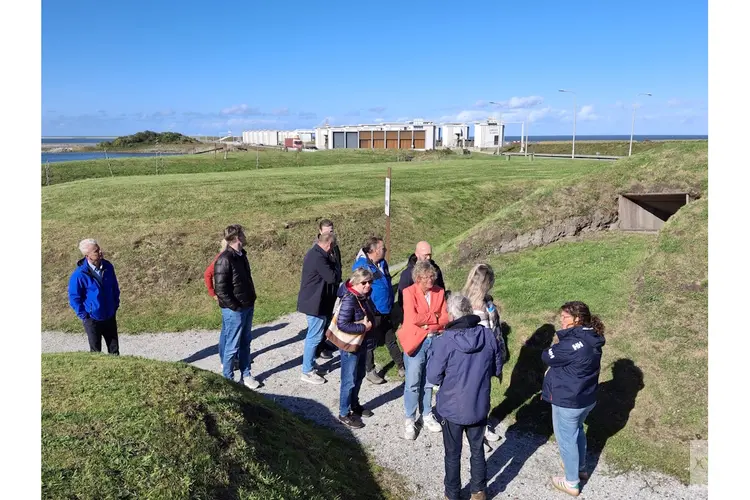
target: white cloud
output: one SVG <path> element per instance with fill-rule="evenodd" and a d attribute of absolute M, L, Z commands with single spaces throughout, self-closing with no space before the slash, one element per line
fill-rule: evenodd
<path fill-rule="evenodd" d="M 593 105 L 583 105 L 577 115 L 578 120 L 583 121 L 594 121 L 599 119 L 599 115 L 595 114 Z"/>
<path fill-rule="evenodd" d="M 396 119 L 396 123 L 397 122 L 401 123 L 410 121 L 410 118 L 408 117 L 400 117 Z"/>
<path fill-rule="evenodd" d="M 380 123 L 384 122 L 384 119 L 382 118 L 375 118 L 374 121 L 376 123 Z"/>
<path fill-rule="evenodd" d="M 488 118 L 489 113 L 484 110 L 464 110 L 451 117 L 443 121 L 456 121 L 461 122 L 482 120 Z"/>
<path fill-rule="evenodd" d="M 624 102 L 619 100 L 618 101 L 617 100 L 613 106 L 613 107 L 617 109 L 626 109 L 626 106 Z"/>
<path fill-rule="evenodd" d="M 670 107 L 678 107 L 684 104 L 682 101 L 676 98 L 672 98 L 667 101 L 667 106 Z"/>
<path fill-rule="evenodd" d="M 539 96 L 535 96 L 515 97 L 515 96 L 506 101 L 501 101 L 496 104 L 501 108 L 512 109 L 524 109 L 533 107 L 540 104 L 544 102 L 543 97 Z"/>
<path fill-rule="evenodd" d="M 259 108 L 251 107 L 246 104 L 241 104 L 239 105 L 235 105 L 221 110 L 221 115 L 242 115 L 246 116 L 253 115 L 261 115 Z"/>

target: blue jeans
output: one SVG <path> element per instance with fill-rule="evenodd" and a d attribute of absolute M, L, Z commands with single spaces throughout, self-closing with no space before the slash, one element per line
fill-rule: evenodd
<path fill-rule="evenodd" d="M 348 415 L 349 411 L 356 407 L 360 406 L 359 397 L 360 388 L 366 372 L 365 368 L 366 352 L 365 346 L 361 346 L 357 352 L 351 353 L 343 350 L 339 350 L 341 379 L 340 390 L 340 406 L 339 415 L 344 416 Z"/>
<path fill-rule="evenodd" d="M 416 419 L 417 409 L 423 417 L 431 413 L 432 407 L 432 384 L 428 383 L 426 379 L 426 367 L 428 355 L 431 349 L 432 337 L 427 337 L 420 346 L 413 356 L 404 353 L 405 377 L 404 396 L 405 418 Z"/>
<path fill-rule="evenodd" d="M 445 476 L 444 480 L 445 496 L 451 500 L 458 500 L 461 487 L 460 468 L 462 446 L 463 442 L 462 438 L 465 430 L 471 454 L 470 465 L 470 490 L 472 494 L 486 490 L 486 461 L 484 453 L 484 434 L 487 423 L 486 419 L 472 425 L 462 425 L 453 423 L 441 417 L 443 430 Z"/>
<path fill-rule="evenodd" d="M 586 436 L 583 428 L 583 424 L 587 416 L 597 403 L 593 403 L 589 406 L 580 409 L 566 408 L 552 404 L 552 417 L 554 433 L 564 465 L 566 481 L 573 484 L 579 483 L 579 471 L 584 471 L 586 466 Z"/>
<path fill-rule="evenodd" d="M 223 365 L 224 353 L 224 345 L 226 340 L 224 320 L 223 319 L 223 312 L 222 315 L 222 321 L 221 328 L 218 345 L 219 358 Z"/>
<path fill-rule="evenodd" d="M 307 315 L 307 323 L 308 325 L 306 337 L 304 345 L 303 356 L 302 371 L 305 375 L 313 370 L 313 363 L 315 358 L 316 350 L 323 337 L 327 319 L 326 316 L 317 316 Z"/>
<path fill-rule="evenodd" d="M 224 337 L 224 344 L 222 357 L 223 371 L 223 376 L 228 379 L 233 380 L 233 359 L 237 354 L 241 374 L 241 378 L 250 377 L 250 355 L 251 333 L 253 315 L 254 311 L 254 307 L 248 307 L 238 311 L 234 311 L 228 308 L 222 308 L 222 330 Z"/>

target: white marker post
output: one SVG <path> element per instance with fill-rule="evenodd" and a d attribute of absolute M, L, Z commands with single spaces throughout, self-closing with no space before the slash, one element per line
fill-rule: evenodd
<path fill-rule="evenodd" d="M 391 239 L 390 235 L 391 231 L 390 216 L 390 204 L 391 182 L 391 167 L 388 167 L 387 176 L 385 180 L 385 204 L 386 226 L 386 261 L 390 260 L 391 243 Z"/>

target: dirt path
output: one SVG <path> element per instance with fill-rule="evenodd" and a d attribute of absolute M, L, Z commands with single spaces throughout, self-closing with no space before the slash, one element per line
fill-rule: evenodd
<path fill-rule="evenodd" d="M 379 464 L 402 474 L 409 482 L 416 499 L 443 499 L 443 447 L 441 435 L 422 431 L 415 441 L 403 440 L 403 383 L 396 380 L 376 387 L 364 381 L 360 395 L 361 401 L 375 412 L 375 416 L 365 420 L 366 427 L 352 431 L 364 447 L 372 452 Z M 273 399 L 275 395 L 296 396 L 302 394 L 321 403 L 331 411 L 326 415 L 311 414 L 306 408 L 288 407 L 290 411 L 320 423 L 330 422 L 330 416 L 338 413 L 339 377 L 338 356 L 323 365 L 332 371 L 326 376 L 328 383 L 316 387 L 299 380 L 306 323 L 303 315 L 295 313 L 281 318 L 273 323 L 254 326 L 252 374 L 264 384 L 258 391 Z M 503 437 L 487 455 L 488 479 L 488 498 L 526 498 L 539 499 L 570 498 L 549 486 L 548 477 L 562 473 L 556 446 L 543 438 L 506 431 L 504 426 L 497 429 Z M 612 474 L 604 461 L 600 459 L 590 480 L 579 498 L 614 499 L 703 499 L 708 497 L 706 486 L 686 486 L 669 477 L 653 473 Z M 167 361 L 185 361 L 203 369 L 219 372 L 217 348 L 218 331 L 191 331 L 180 333 L 163 333 L 119 336 L 121 355 L 134 355 Z M 42 332 L 42 352 L 88 351 L 86 335 Z M 462 460 L 462 482 L 467 487 L 469 478 L 468 450 L 464 449 Z"/>

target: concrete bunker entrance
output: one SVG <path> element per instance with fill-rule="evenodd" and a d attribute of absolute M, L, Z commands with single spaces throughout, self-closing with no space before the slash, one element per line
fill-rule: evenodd
<path fill-rule="evenodd" d="M 619 195 L 618 208 L 619 220 L 618 229 L 626 231 L 659 231 L 667 220 L 683 206 L 691 201 L 689 193 L 628 193 Z"/>

